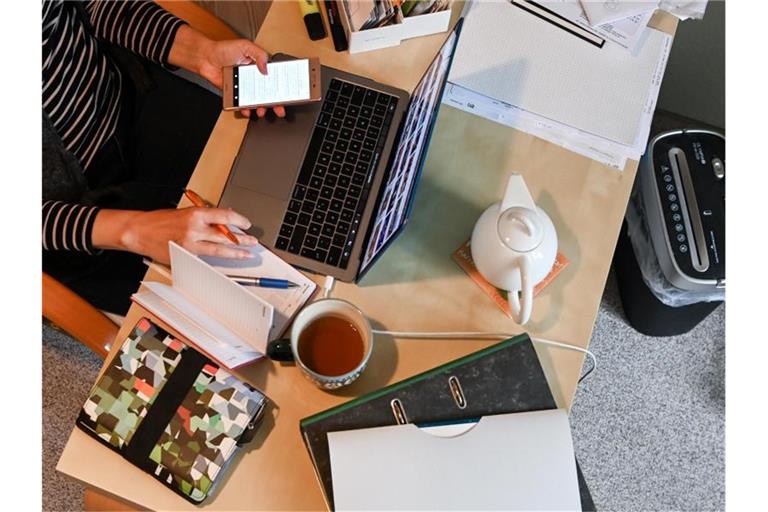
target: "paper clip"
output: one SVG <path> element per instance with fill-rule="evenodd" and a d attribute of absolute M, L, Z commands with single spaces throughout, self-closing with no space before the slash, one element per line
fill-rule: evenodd
<path fill-rule="evenodd" d="M 454 400 L 459 408 L 462 409 L 466 408 L 467 403 L 462 389 L 459 381 L 456 376 L 451 376 L 448 380 L 448 384 L 452 395 Z"/>
<path fill-rule="evenodd" d="M 390 402 L 392 410 L 396 420 L 397 424 L 401 424 L 400 425 L 408 423 L 404 408 L 400 400 L 396 398 Z"/>

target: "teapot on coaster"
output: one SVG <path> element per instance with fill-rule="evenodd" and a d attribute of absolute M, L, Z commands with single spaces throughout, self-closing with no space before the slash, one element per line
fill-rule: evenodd
<path fill-rule="evenodd" d="M 515 321 L 521 325 L 526 324 L 531 317 L 534 287 L 548 275 L 555 263 L 557 252 L 557 234 L 551 219 L 544 210 L 536 206 L 521 174 L 513 173 L 508 180 L 503 200 L 488 207 L 480 217 L 474 227 L 471 239 L 472 258 L 479 273 L 494 286 L 507 291 L 508 301 Z"/>

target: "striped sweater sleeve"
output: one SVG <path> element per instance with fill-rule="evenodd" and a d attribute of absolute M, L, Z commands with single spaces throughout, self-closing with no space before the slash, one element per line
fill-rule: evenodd
<path fill-rule="evenodd" d="M 58 201 L 48 200 L 43 202 L 42 209 L 42 236 L 43 250 L 65 250 L 86 252 L 90 254 L 94 254 L 95 250 L 92 244 L 92 232 L 95 219 L 100 208 L 93 206 L 86 206 Z"/>
<path fill-rule="evenodd" d="M 89 14 L 91 23 L 98 37 L 127 49 L 154 62 L 168 67 L 172 67 L 167 60 L 177 31 L 185 22 L 168 12 L 153 1 L 143 0 L 120 1 L 100 0 L 90 0 L 85 7 Z"/>

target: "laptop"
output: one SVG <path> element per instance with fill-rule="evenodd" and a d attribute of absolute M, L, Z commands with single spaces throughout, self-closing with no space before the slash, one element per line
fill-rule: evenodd
<path fill-rule="evenodd" d="M 260 242 L 292 265 L 349 282 L 357 281 L 369 270 L 390 243 L 403 231 L 411 211 L 416 187 L 426 156 L 444 87 L 458 40 L 462 20 L 459 20 L 412 94 L 359 76 L 322 66 L 322 102 L 290 107 L 285 120 L 272 117 L 251 120 L 220 202 L 220 207 L 230 207 L 247 216 L 254 224 L 248 233 L 259 238 Z"/>

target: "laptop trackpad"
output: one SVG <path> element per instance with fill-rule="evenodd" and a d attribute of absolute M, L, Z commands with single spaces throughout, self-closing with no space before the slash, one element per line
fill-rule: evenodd
<path fill-rule="evenodd" d="M 282 200 L 290 198 L 295 180 L 301 165 L 320 105 L 313 104 L 289 107 L 286 119 L 280 119 L 271 114 L 263 119 L 255 119 L 250 122 L 233 170 L 233 183 L 238 186 Z"/>

